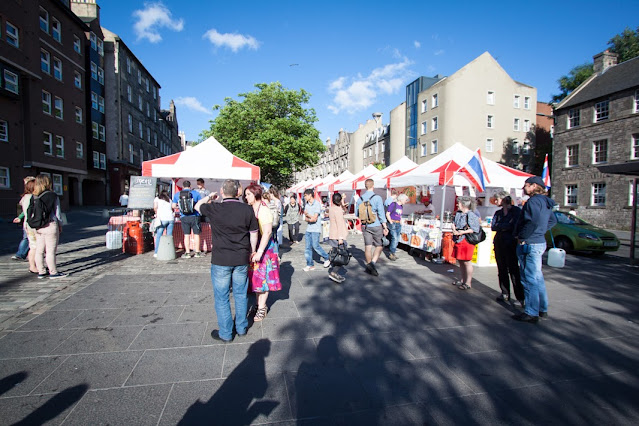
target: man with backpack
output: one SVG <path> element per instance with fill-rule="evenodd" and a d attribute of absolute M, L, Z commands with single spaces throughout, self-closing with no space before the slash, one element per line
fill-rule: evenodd
<path fill-rule="evenodd" d="M 384 202 L 380 195 L 373 193 L 374 182 L 371 178 L 365 181 L 366 191 L 357 202 L 355 210 L 361 222 L 365 246 L 366 272 L 374 276 L 379 275 L 375 265 L 383 249 L 383 245 L 382 238 L 390 233 L 387 227 L 387 219 L 385 215 Z"/>
<path fill-rule="evenodd" d="M 180 209 L 180 214 L 181 224 L 184 236 L 184 242 L 185 252 L 181 257 L 185 259 L 193 257 L 204 257 L 200 250 L 200 238 L 201 230 L 199 213 L 195 210 L 195 205 L 201 198 L 200 192 L 192 190 L 190 181 L 184 179 L 183 184 L 183 189 L 175 194 L 172 201 L 172 207 Z M 195 253 L 193 256 L 190 250 L 190 239 L 191 231 L 194 235 Z"/>

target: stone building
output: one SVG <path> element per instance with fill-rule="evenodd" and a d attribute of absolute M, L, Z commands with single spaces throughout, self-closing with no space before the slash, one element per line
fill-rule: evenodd
<path fill-rule="evenodd" d="M 617 55 L 607 51 L 594 56 L 594 74 L 556 106 L 555 117 L 552 175 L 552 196 L 562 209 L 576 209 L 578 216 L 599 226 L 615 229 L 629 229 L 631 216 L 631 178 L 623 176 L 606 174 L 599 171 L 598 167 L 619 164 L 628 166 L 639 162 L 639 57 L 617 64 Z"/>
<path fill-rule="evenodd" d="M 349 168 L 350 134 L 341 128 L 338 137 L 334 144 L 331 144 L 331 139 L 328 137 L 325 145 L 326 149 L 320 156 L 318 163 L 315 165 L 296 172 L 294 175 L 294 181 L 299 182 L 313 179 L 317 177 L 323 177 L 329 174 L 337 176 Z"/>
<path fill-rule="evenodd" d="M 365 136 L 365 142 L 362 149 L 363 163 L 362 168 L 374 163 L 383 164 L 384 167 L 390 165 L 390 156 L 391 152 L 390 148 L 391 134 L 391 126 L 387 124 L 376 128 Z"/>

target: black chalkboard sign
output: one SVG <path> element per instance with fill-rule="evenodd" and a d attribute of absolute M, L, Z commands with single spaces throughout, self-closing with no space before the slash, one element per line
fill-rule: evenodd
<path fill-rule="evenodd" d="M 131 176 L 129 190 L 128 209 L 153 209 L 154 201 L 156 194 L 156 184 L 157 178 L 153 177 Z"/>

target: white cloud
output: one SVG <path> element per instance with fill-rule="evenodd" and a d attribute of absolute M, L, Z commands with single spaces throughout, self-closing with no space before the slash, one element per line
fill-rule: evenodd
<path fill-rule="evenodd" d="M 217 47 L 226 47 L 235 52 L 245 47 L 250 49 L 257 50 L 261 43 L 253 37 L 249 35 L 226 33 L 223 34 L 214 29 L 210 29 L 202 37 L 208 39 L 211 43 Z"/>
<path fill-rule="evenodd" d="M 350 77 L 342 76 L 329 83 L 328 91 L 334 95 L 332 104 L 328 107 L 330 111 L 337 114 L 343 111 L 351 113 L 367 109 L 376 102 L 379 95 L 388 95 L 397 93 L 403 89 L 407 80 L 416 74 L 408 67 L 414 63 L 407 58 L 403 58 L 402 62 L 388 64 L 382 67 L 372 70 L 370 74 L 366 77 L 359 75 L 356 77 Z"/>
<path fill-rule="evenodd" d="M 176 105 L 182 106 L 187 109 L 211 115 L 212 111 L 203 106 L 201 102 L 197 98 L 193 97 L 179 97 L 174 100 Z"/>
<path fill-rule="evenodd" d="M 445 53 L 445 50 L 444 49 L 440 49 L 438 50 L 433 52 L 435 56 L 439 56 Z"/>
<path fill-rule="evenodd" d="M 152 43 L 159 43 L 162 39 L 159 30 L 163 28 L 167 28 L 174 31 L 182 31 L 184 27 L 184 23 L 183 19 L 173 19 L 172 15 L 169 9 L 158 1 L 157 3 L 145 3 L 144 9 L 134 11 L 133 16 L 137 19 L 134 25 L 134 29 L 138 40 L 147 39 Z"/>
<path fill-rule="evenodd" d="M 414 47 L 418 49 L 421 47 L 421 43 L 418 41 L 414 41 Z"/>

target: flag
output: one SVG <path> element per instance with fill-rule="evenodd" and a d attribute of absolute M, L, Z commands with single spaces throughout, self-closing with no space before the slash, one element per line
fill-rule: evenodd
<path fill-rule="evenodd" d="M 544 182 L 546 189 L 547 190 L 551 188 L 551 182 L 548 165 L 548 154 L 546 154 L 545 157 L 542 174 L 542 178 Z"/>
<path fill-rule="evenodd" d="M 485 191 L 486 183 L 490 183 L 488 176 L 481 154 L 480 149 L 477 150 L 464 168 L 464 172 L 474 186 L 481 192 Z"/>

